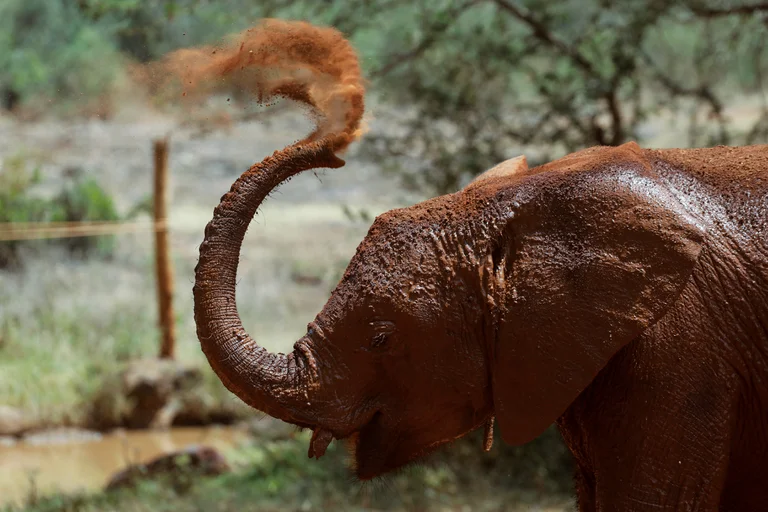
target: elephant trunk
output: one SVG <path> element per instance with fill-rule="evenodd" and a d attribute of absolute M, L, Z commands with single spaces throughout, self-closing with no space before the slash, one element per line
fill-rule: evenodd
<path fill-rule="evenodd" d="M 319 384 L 318 369 L 311 352 L 311 346 L 303 339 L 295 344 L 293 352 L 273 354 L 257 344 L 245 331 L 238 313 L 235 299 L 236 275 L 242 242 L 250 222 L 265 197 L 282 182 L 303 171 L 315 168 L 337 168 L 344 165 L 344 161 L 335 155 L 335 150 L 349 143 L 338 135 L 325 137 L 314 142 L 297 144 L 275 153 L 242 174 L 223 197 L 205 231 L 205 237 L 200 247 L 199 261 L 195 269 L 194 300 L 194 316 L 202 349 L 215 372 L 228 389 L 249 405 L 271 416 L 296 424 L 311 425 L 311 393 Z"/>

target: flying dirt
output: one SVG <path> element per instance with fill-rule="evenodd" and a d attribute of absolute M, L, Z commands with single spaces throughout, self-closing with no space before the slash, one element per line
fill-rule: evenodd
<path fill-rule="evenodd" d="M 340 153 L 362 134 L 361 122 L 364 111 L 364 85 L 356 52 L 340 32 L 332 28 L 318 27 L 305 22 L 267 19 L 220 44 L 181 49 L 168 54 L 159 60 L 139 67 L 135 70 L 135 79 L 147 86 L 152 94 L 166 93 L 170 90 L 176 91 L 186 101 L 195 101 L 227 87 L 233 86 L 253 95 L 258 103 L 266 104 L 279 97 L 287 98 L 309 107 L 308 113 L 316 123 L 316 130 L 296 144 L 308 143 L 332 135 L 334 152 Z"/>
<path fill-rule="evenodd" d="M 250 221 L 267 195 L 281 183 L 308 169 L 341 167 L 346 163 L 337 156 L 362 134 L 361 123 L 364 107 L 364 89 L 357 55 L 347 40 L 336 29 L 315 27 L 307 23 L 266 20 L 223 45 L 179 50 L 148 67 L 146 76 L 161 78 L 152 85 L 164 88 L 176 81 L 182 88 L 184 97 L 210 93 L 230 78 L 247 87 L 261 103 L 280 95 L 308 106 L 317 128 L 306 138 L 273 154 L 244 172 L 222 198 L 205 230 L 205 239 L 201 244 L 194 289 L 196 325 L 201 347 L 216 374 L 230 391 L 258 410 L 314 431 L 309 450 L 309 456 L 321 457 L 334 435 L 329 431 L 285 413 L 280 399 L 276 401 L 268 394 L 256 397 L 249 392 L 251 378 L 274 382 L 266 388 L 283 387 L 282 396 L 308 397 L 319 384 L 316 378 L 318 370 L 308 344 L 299 342 L 291 355 L 269 353 L 249 336 L 242 327 L 235 300 L 236 277 L 240 248 Z M 286 387 L 283 368 L 303 377 Z M 243 374 L 234 374 L 222 364 L 225 360 L 243 369 Z M 215 310 L 226 314 L 212 318 L 210 312 L 213 305 Z M 226 329 L 227 337 L 220 337 L 221 330 Z"/>
<path fill-rule="evenodd" d="M 555 422 L 576 461 L 579 510 L 763 510 L 768 496 L 762 477 L 768 465 L 766 404 L 768 400 L 768 245 L 764 228 L 768 223 L 768 146 L 649 150 L 632 141 L 617 147 L 591 147 L 529 170 L 524 157 L 504 162 L 461 190 L 377 216 L 328 300 L 289 354 L 267 352 L 243 329 L 235 299 L 240 248 L 249 224 L 265 197 L 290 177 L 312 168 L 343 166 L 335 151 L 354 140 L 362 110 L 362 89 L 344 81 L 346 67 L 320 76 L 338 77 L 340 85 L 317 86 L 280 61 L 288 76 L 256 83 L 268 93 L 284 93 L 304 101 L 324 118 L 307 141 L 277 152 L 242 174 L 225 194 L 205 230 L 193 290 L 197 334 L 209 362 L 223 383 L 245 402 L 264 413 L 313 432 L 308 455 L 321 458 L 332 439 L 346 440 L 358 479 L 369 480 L 405 466 L 485 425 L 485 449 L 489 448 L 493 423 L 507 444 L 528 444 Z M 321 40 L 286 38 L 283 54 L 324 69 L 321 63 L 350 62 L 351 51 L 334 34 L 335 46 Z M 251 58 L 229 55 L 213 69 L 228 70 Z"/>

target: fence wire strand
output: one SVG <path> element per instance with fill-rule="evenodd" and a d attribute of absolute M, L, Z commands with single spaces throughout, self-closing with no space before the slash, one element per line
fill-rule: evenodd
<path fill-rule="evenodd" d="M 163 222 L 138 222 L 105 221 L 101 222 L 62 222 L 40 223 L 20 222 L 0 223 L 0 242 L 31 240 L 72 238 L 148 232 L 157 232 L 168 228 L 167 223 Z"/>

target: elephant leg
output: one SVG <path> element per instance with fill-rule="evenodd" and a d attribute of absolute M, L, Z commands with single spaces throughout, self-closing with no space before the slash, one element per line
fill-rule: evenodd
<path fill-rule="evenodd" d="M 571 407 L 557 421 L 558 428 L 565 443 L 574 457 L 575 465 L 574 481 L 576 494 L 576 500 L 579 512 L 596 512 L 595 497 L 595 479 L 594 470 L 591 466 L 590 459 L 586 452 L 585 435 L 578 417 L 580 412 L 578 407 Z"/>
<path fill-rule="evenodd" d="M 594 511 L 619 511 L 633 512 L 656 511 L 704 511 L 713 512 L 718 511 L 728 466 L 719 464 L 717 460 L 727 459 L 728 453 L 721 445 L 716 445 L 707 450 L 707 456 L 697 460 L 699 453 L 695 451 L 671 449 L 669 455 L 661 456 L 657 453 L 645 457 L 639 456 L 625 466 L 620 459 L 612 461 L 600 461 L 596 482 Z M 709 454 L 714 455 L 713 461 L 703 461 L 709 458 Z"/>
<path fill-rule="evenodd" d="M 564 437 L 572 441 L 572 450 L 588 469 L 585 482 L 592 476 L 594 485 L 594 504 L 590 504 L 590 492 L 578 492 L 581 510 L 614 511 L 718 511 L 727 475 L 731 445 L 732 418 L 739 386 L 731 375 L 714 365 L 701 365 L 701 371 L 691 368 L 654 366 L 655 372 L 648 373 L 641 368 L 642 357 L 625 358 L 634 368 L 619 364 L 599 377 L 584 393 L 561 420 L 561 427 L 570 433 Z"/>
<path fill-rule="evenodd" d="M 577 467 L 575 477 L 576 495 L 579 512 L 596 512 L 595 495 L 595 482 L 593 473 L 581 467 Z"/>

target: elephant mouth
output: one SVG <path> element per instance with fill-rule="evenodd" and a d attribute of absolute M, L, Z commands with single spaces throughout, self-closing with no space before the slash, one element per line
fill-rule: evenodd
<path fill-rule="evenodd" d="M 318 425 L 311 427 L 313 432 L 310 440 L 308 452 L 308 457 L 318 459 L 326 453 L 328 447 L 333 440 L 348 440 L 348 444 L 351 448 L 353 455 L 357 452 L 358 447 L 362 433 L 369 429 L 380 420 L 381 415 L 381 411 L 375 411 L 370 414 L 368 419 L 357 429 L 343 433 L 335 432 L 330 429 L 322 427 Z"/>
<path fill-rule="evenodd" d="M 387 435 L 384 414 L 380 411 L 376 411 L 362 427 L 350 437 L 350 452 L 355 463 L 354 469 L 358 479 L 363 481 L 370 480 L 386 472 L 390 457 L 396 445 L 396 442 L 387 442 Z"/>
<path fill-rule="evenodd" d="M 487 419 L 475 424 L 470 428 L 431 439 L 427 436 L 419 435 L 402 430 L 400 426 L 388 424 L 386 415 L 378 410 L 367 423 L 351 437 L 352 442 L 350 446 L 355 464 L 355 471 L 358 479 L 364 481 L 371 480 L 388 472 L 399 469 L 427 457 L 443 446 L 453 442 L 479 427 L 487 423 Z M 489 449 L 488 431 L 482 449 Z"/>
<path fill-rule="evenodd" d="M 387 422 L 386 416 L 382 412 L 377 412 L 368 423 L 359 430 L 354 438 L 353 449 L 353 459 L 355 463 L 355 472 L 358 479 L 362 481 L 372 480 L 384 474 L 406 466 L 429 454 L 445 443 L 442 439 L 424 446 L 419 442 L 413 442 L 405 432 L 394 429 Z"/>

